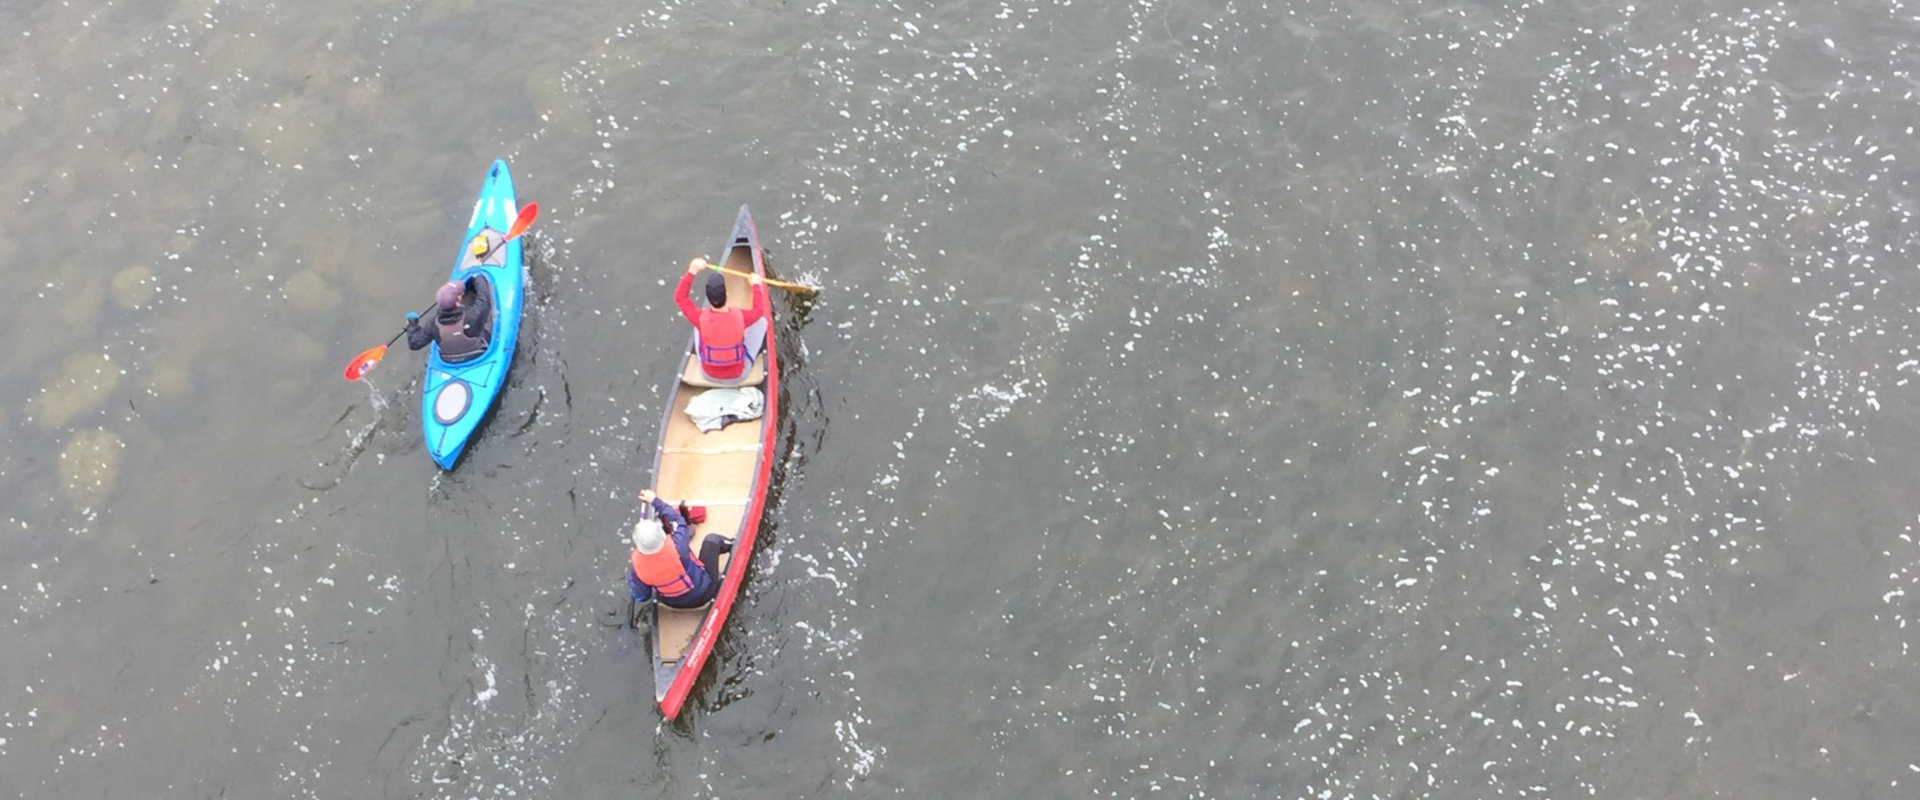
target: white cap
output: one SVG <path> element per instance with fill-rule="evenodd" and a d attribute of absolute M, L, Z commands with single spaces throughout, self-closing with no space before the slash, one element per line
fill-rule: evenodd
<path fill-rule="evenodd" d="M 664 546 L 665 536 L 658 522 L 650 519 L 642 519 L 636 523 L 631 536 L 633 546 L 643 554 L 650 555 L 658 551 Z"/>

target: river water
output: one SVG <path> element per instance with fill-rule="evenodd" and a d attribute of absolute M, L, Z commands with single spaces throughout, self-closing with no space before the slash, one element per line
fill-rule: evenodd
<path fill-rule="evenodd" d="M 0 333 L 0 797 L 1118 797 L 1123 798 L 1900 797 L 1920 788 L 1915 437 L 1920 433 L 1915 124 L 1920 8 L 1911 3 L 1190 0 L 987 2 L 60 2 L 13 0 L 0 45 L 0 260 L 14 302 Z M 786 349 L 778 484 L 745 592 L 686 713 L 666 724 L 652 704 L 643 642 L 621 626 L 623 547 L 684 329 L 667 295 L 688 257 L 716 254 L 741 203 L 754 209 L 774 275 L 823 287 L 775 300 Z M 440 472 L 419 441 L 420 355 L 396 348 L 364 383 L 343 382 L 339 369 L 426 303 L 454 253 L 491 159 L 509 159 L 523 200 L 543 206 L 528 243 L 531 291 L 511 387 L 455 471 Z"/>

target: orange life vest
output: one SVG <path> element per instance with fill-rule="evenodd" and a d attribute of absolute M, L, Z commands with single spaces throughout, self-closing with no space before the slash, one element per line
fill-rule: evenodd
<path fill-rule="evenodd" d="M 708 308 L 700 311 L 699 330 L 699 356 L 703 372 L 712 378 L 725 379 L 738 377 L 744 372 L 748 361 L 749 350 L 744 341 L 743 311 L 735 308 L 715 309 Z"/>
<path fill-rule="evenodd" d="M 635 574 L 644 583 L 651 587 L 663 597 L 676 598 L 688 595 L 694 588 L 694 583 L 686 571 L 677 549 L 670 539 L 662 548 L 652 554 L 644 554 L 636 549 L 630 551 L 630 563 Z"/>

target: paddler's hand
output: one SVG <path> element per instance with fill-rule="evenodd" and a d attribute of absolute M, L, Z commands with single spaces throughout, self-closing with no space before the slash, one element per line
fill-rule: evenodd
<path fill-rule="evenodd" d="M 639 499 L 644 503 L 651 505 L 656 497 L 655 493 L 649 489 L 642 489 L 639 494 Z"/>
<path fill-rule="evenodd" d="M 749 276 L 749 284 L 756 286 L 764 285 L 764 277 L 758 273 L 754 273 Z"/>
<path fill-rule="evenodd" d="M 695 257 L 690 262 L 687 272 L 690 274 L 695 274 L 708 268 L 708 262 L 702 257 Z"/>

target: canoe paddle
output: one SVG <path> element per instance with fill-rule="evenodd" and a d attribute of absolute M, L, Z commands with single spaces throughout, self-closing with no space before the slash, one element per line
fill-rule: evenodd
<path fill-rule="evenodd" d="M 763 277 L 763 281 L 766 285 L 789 290 L 810 293 L 815 293 L 819 291 L 819 287 L 803 284 L 789 282 Z M 724 267 L 709 261 L 706 268 L 743 278 L 751 278 L 753 274 L 747 272 Z"/>
<path fill-rule="evenodd" d="M 370 371 L 380 362 L 388 348 L 407 332 L 403 330 L 390 339 L 388 343 L 371 348 L 357 355 L 344 369 L 343 376 L 347 381 L 357 381 Z M 526 232 L 537 217 L 539 208 L 537 203 L 529 203 L 520 210 L 505 236 L 495 248 L 489 248 L 488 255 L 494 249 L 518 238 Z M 419 314 L 424 315 L 435 307 L 430 305 Z"/>

